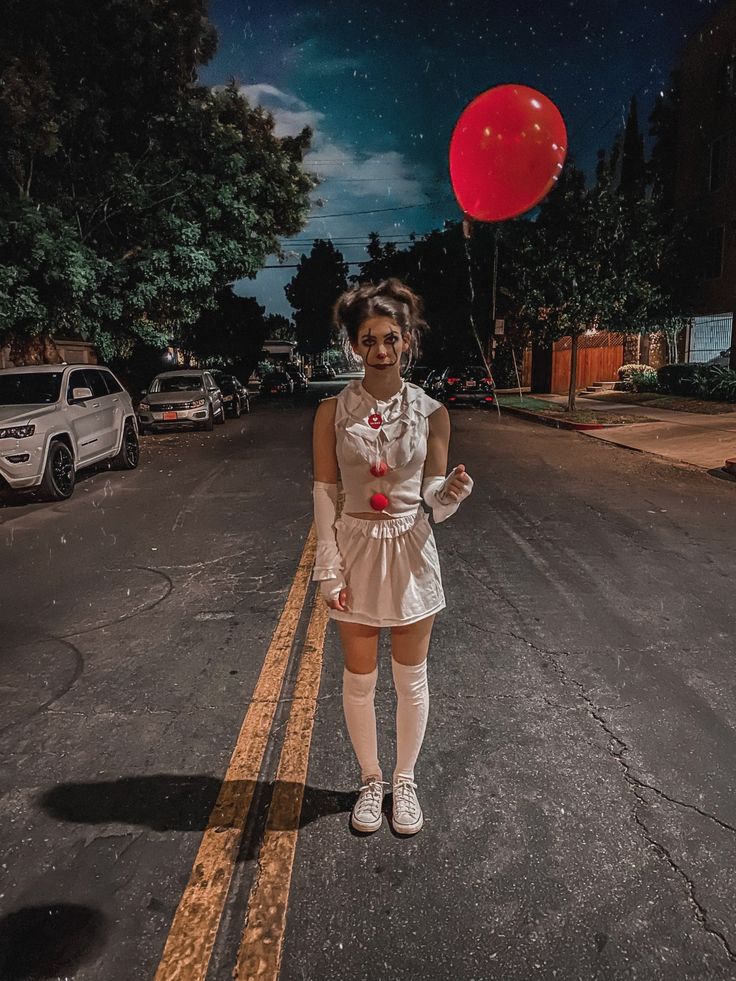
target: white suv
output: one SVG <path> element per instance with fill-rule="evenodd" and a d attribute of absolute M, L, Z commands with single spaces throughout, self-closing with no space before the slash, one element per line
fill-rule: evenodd
<path fill-rule="evenodd" d="M 138 464 L 139 454 L 137 421 L 130 397 L 109 369 L 95 366 L 62 364 L 33 366 L 0 370 L 0 485 L 14 490 L 37 489 L 42 497 L 53 500 L 69 499 L 74 490 L 76 470 L 108 459 L 116 469 L 134 469 Z"/>

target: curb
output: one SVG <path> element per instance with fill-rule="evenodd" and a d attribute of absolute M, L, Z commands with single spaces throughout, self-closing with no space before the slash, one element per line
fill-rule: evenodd
<path fill-rule="evenodd" d="M 576 423 L 567 421 L 562 419 L 558 419 L 553 416 L 544 416 L 533 411 L 505 405 L 501 403 L 501 412 L 507 412 L 525 419 L 555 428 L 576 431 L 598 430 L 601 429 L 616 428 L 620 424 L 612 423 Z"/>
<path fill-rule="evenodd" d="M 606 438 L 606 443 L 632 452 L 650 456 L 675 466 L 684 466 L 704 473 L 729 479 L 736 480 L 736 460 L 727 460 L 722 468 L 711 468 L 693 463 L 689 461 L 633 446 Z"/>

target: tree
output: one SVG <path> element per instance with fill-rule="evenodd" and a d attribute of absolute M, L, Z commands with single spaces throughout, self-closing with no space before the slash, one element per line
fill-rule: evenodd
<path fill-rule="evenodd" d="M 621 169 L 619 192 L 631 200 L 639 200 L 644 197 L 646 181 L 646 168 L 643 137 L 639 129 L 638 116 L 638 110 L 636 96 L 632 96 L 629 111 L 626 122 L 622 146 Z"/>
<path fill-rule="evenodd" d="M 225 287 L 217 293 L 214 306 L 203 311 L 195 323 L 183 329 L 179 341 L 180 345 L 200 362 L 214 366 L 228 366 L 245 378 L 249 376 L 258 362 L 263 345 L 268 336 L 268 323 L 264 316 L 265 310 L 253 297 L 243 297 L 234 293 L 230 287 Z"/>
<path fill-rule="evenodd" d="M 588 191 L 583 174 L 569 164 L 554 191 L 542 205 L 538 220 L 521 241 L 515 257 L 515 280 L 524 284 L 519 314 L 536 337 L 552 342 L 568 335 L 571 339 L 571 363 L 567 410 L 575 410 L 578 340 L 588 330 L 634 333 L 660 330 L 670 318 L 678 316 L 671 295 L 664 289 L 660 269 L 667 263 L 672 244 L 662 228 L 655 204 L 646 200 L 633 200 L 614 190 L 607 169 L 600 169 L 598 183 Z"/>
<path fill-rule="evenodd" d="M 483 345 L 487 345 L 489 336 L 494 230 L 480 223 L 474 226 L 472 240 L 466 243 L 460 222 L 448 222 L 443 229 L 434 231 L 418 239 L 411 235 L 412 243 L 409 248 L 400 251 L 391 243 L 381 245 L 378 233 L 371 233 L 367 247 L 369 257 L 353 280 L 374 283 L 391 276 L 401 279 L 423 298 L 429 330 L 422 342 L 421 361 L 431 367 L 441 367 L 467 359 L 479 360 L 480 354 L 473 330 L 473 323 Z"/>
<path fill-rule="evenodd" d="M 332 338 L 332 309 L 338 297 L 347 287 L 347 265 L 331 241 L 316 239 L 309 256 L 302 254 L 296 273 L 292 279 L 285 287 L 286 296 L 295 311 L 294 321 L 298 348 L 301 353 L 316 354 L 325 351 L 330 345 Z"/>
<path fill-rule="evenodd" d="M 196 69 L 214 53 L 216 39 L 202 0 L 172 4 L 149 0 L 73 0 L 61 6 L 38 0 L 11 0 L 0 48 L 0 173 L 0 311 L 10 315 L 1 322 L 0 340 L 22 350 L 52 329 L 64 329 L 95 341 L 105 357 L 130 348 L 137 338 L 164 341 L 175 327 L 193 323 L 218 290 L 236 279 L 255 276 L 269 254 L 279 251 L 279 237 L 299 232 L 309 211 L 308 193 L 316 183 L 300 166 L 312 136 L 308 127 L 297 137 L 275 138 L 273 117 L 263 109 L 251 107 L 232 84 L 217 92 L 195 85 Z"/>
<path fill-rule="evenodd" d="M 652 149 L 648 167 L 648 177 L 651 187 L 651 198 L 655 206 L 662 227 L 669 243 L 669 254 L 660 266 L 661 287 L 671 298 L 679 316 L 671 318 L 663 328 L 667 337 L 671 360 L 677 360 L 677 339 L 687 317 L 692 311 L 692 300 L 697 291 L 697 281 L 701 264 L 697 243 L 703 232 L 698 228 L 698 212 L 679 213 L 675 206 L 678 136 L 678 116 L 680 104 L 680 86 L 679 73 L 675 71 L 671 75 L 669 88 L 658 95 L 649 118 Z M 732 345 L 732 358 L 736 360 L 736 345 Z"/>
<path fill-rule="evenodd" d="M 368 237 L 368 242 L 366 249 L 370 258 L 360 266 L 360 274 L 351 276 L 351 281 L 377 284 L 384 279 L 394 276 L 402 280 L 406 278 L 409 266 L 407 259 L 408 253 L 398 249 L 395 243 L 391 242 L 381 244 L 379 233 L 371 232 Z"/>
<path fill-rule="evenodd" d="M 658 95 L 649 117 L 649 134 L 652 139 L 652 148 L 648 168 L 648 180 L 652 188 L 652 196 L 661 202 L 666 210 L 674 207 L 678 136 L 677 122 L 680 99 L 679 90 L 680 86 L 678 72 L 672 72 L 668 89 Z"/>
<path fill-rule="evenodd" d="M 288 317 L 280 314 L 267 314 L 265 318 L 267 338 L 295 342 L 296 336 L 294 325 Z"/>

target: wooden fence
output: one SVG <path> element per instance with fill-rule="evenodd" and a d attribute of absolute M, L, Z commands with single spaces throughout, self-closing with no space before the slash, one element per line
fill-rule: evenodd
<path fill-rule="evenodd" d="M 623 335 L 596 332 L 581 336 L 578 343 L 576 386 L 578 390 L 598 381 L 615 381 L 618 377 L 618 370 L 624 362 Z M 567 337 L 555 343 L 552 354 L 551 392 L 555 394 L 566 394 L 569 388 L 571 361 L 571 339 Z"/>

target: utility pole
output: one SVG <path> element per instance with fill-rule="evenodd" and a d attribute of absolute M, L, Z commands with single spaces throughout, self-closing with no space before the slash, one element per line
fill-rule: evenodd
<path fill-rule="evenodd" d="M 491 326 L 489 334 L 487 360 L 490 362 L 492 358 L 495 333 L 496 323 L 497 301 L 498 256 L 498 225 L 494 225 L 494 246 L 493 261 L 492 284 Z"/>

